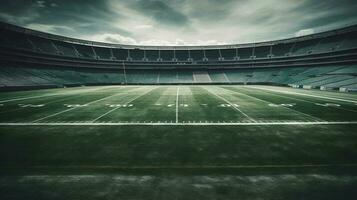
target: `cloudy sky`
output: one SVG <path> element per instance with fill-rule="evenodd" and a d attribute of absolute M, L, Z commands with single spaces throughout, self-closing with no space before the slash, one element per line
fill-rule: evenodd
<path fill-rule="evenodd" d="M 331 29 L 357 23 L 357 0 L 1 0 L 0 11 L 0 20 L 6 22 L 42 31 L 78 38 L 105 42 L 127 44 L 154 45 L 198 45 L 221 44 L 254 42 L 285 38 Z"/>

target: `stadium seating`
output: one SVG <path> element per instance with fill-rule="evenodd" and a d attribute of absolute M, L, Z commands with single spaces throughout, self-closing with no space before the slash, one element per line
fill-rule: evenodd
<path fill-rule="evenodd" d="M 193 72 L 194 82 L 197 83 L 211 83 L 212 81 L 207 71 L 195 71 Z"/>
<path fill-rule="evenodd" d="M 235 49 L 222 49 L 221 52 L 222 58 L 225 60 L 235 60 L 233 59 L 237 58 L 237 50 Z"/>
<path fill-rule="evenodd" d="M 189 57 L 190 57 L 189 55 L 189 51 L 187 50 L 176 50 L 175 53 L 176 59 L 179 61 L 188 61 Z"/>
<path fill-rule="evenodd" d="M 0 88 L 6 88 L 47 86 L 54 87 L 85 85 L 118 84 L 260 84 L 289 85 L 306 88 L 337 89 L 355 91 L 357 82 L 357 25 L 313 35 L 255 44 L 187 47 L 160 47 L 112 45 L 63 37 L 39 32 L 7 24 L 0 23 Z"/>
<path fill-rule="evenodd" d="M 113 57 L 111 50 L 112 49 L 100 47 L 94 47 L 94 50 L 96 54 L 98 57 L 98 59 L 105 59 L 109 60 L 114 58 Z"/>
<path fill-rule="evenodd" d="M 218 70 L 210 70 L 209 73 L 210 78 L 213 83 L 230 83 L 230 81 L 229 81 L 227 76 L 224 71 Z"/>

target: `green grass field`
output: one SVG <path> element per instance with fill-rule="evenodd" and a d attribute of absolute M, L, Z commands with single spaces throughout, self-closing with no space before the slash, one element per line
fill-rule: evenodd
<path fill-rule="evenodd" d="M 114 86 L 69 88 L 57 89 L 0 93 L 0 188 L 3 199 L 116 199 L 120 196 L 126 199 L 171 199 L 173 195 L 181 199 L 272 199 L 352 199 L 356 195 L 357 179 L 357 94 L 317 91 L 268 86 L 198 86 Z"/>

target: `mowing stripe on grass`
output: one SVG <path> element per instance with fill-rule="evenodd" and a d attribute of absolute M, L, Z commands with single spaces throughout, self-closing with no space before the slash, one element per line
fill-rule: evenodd
<path fill-rule="evenodd" d="M 262 90 L 266 90 L 276 92 L 290 94 L 298 95 L 307 96 L 318 98 L 333 100 L 338 101 L 342 101 L 352 103 L 357 103 L 357 101 L 350 100 L 338 98 L 323 96 L 319 96 L 308 94 L 300 93 L 296 92 L 284 91 L 272 89 L 266 88 L 262 88 L 251 86 L 246 86 L 246 87 L 258 89 Z"/>
<path fill-rule="evenodd" d="M 93 120 L 91 121 L 94 122 L 111 113 L 120 108 L 121 107 L 118 107 L 114 108 L 101 115 Z M 156 89 L 156 88 L 157 87 L 153 88 L 146 92 L 138 96 L 137 96 L 129 101 L 127 102 L 124 103 L 127 104 L 128 104 L 141 97 L 147 94 L 153 90 Z"/>
<path fill-rule="evenodd" d="M 214 93 L 208 89 L 204 88 L 207 91 L 212 94 L 221 99 L 230 105 L 231 105 L 231 108 L 236 110 L 242 114 L 250 120 L 254 122 L 256 122 L 256 120 L 255 120 L 249 116 L 237 107 L 232 103 L 226 99 L 222 97 L 215 93 Z"/>
<path fill-rule="evenodd" d="M 73 110 L 78 108 L 80 107 L 74 107 L 72 108 L 71 108 L 55 113 L 44 117 L 33 121 L 34 123 L 40 121 L 41 121 L 48 118 L 59 115 L 63 113 L 65 113 Z M 117 93 L 112 95 L 111 95 L 103 98 L 92 101 L 85 104 L 85 105 L 89 105 L 103 100 L 116 96 L 121 94 L 123 93 Z"/>
<path fill-rule="evenodd" d="M 55 122 L 43 123 L 39 122 L 35 123 L 30 122 L 26 123 L 0 123 L 0 126 L 271 126 L 294 125 L 350 125 L 357 124 L 357 121 L 320 121 L 316 122 L 306 121 L 277 121 L 273 122 L 178 122 L 180 123 L 172 122 Z"/>
<path fill-rule="evenodd" d="M 91 88 L 84 91 L 85 90 L 81 90 L 67 91 L 55 94 L 51 94 L 36 96 L 25 97 L 10 99 L 5 100 L 1 100 L 0 103 L 4 103 L 8 102 L 24 100 L 31 99 L 47 97 L 62 95 L 66 94 L 70 94 L 75 93 L 73 94 L 81 93 L 89 91 L 94 91 L 98 90 L 103 89 L 103 87 L 99 87 L 101 88 L 94 88 L 96 89 Z M 118 86 L 108 86 L 104 88 L 108 88 L 116 87 Z"/>
<path fill-rule="evenodd" d="M 172 169 L 260 169 L 267 168 L 265 169 L 274 168 L 319 168 L 342 167 L 357 167 L 357 163 L 334 163 L 336 164 L 330 163 L 324 163 L 322 164 L 281 164 L 259 165 L 190 165 L 172 166 L 168 165 L 164 166 L 163 165 L 157 166 L 131 166 L 109 165 L 83 165 L 61 166 L 52 166 L 42 165 L 25 167 L 21 167 L 21 169 L 44 169 L 48 170 L 49 169 L 80 169 L 84 170 L 87 169 L 116 169 L 120 170 L 141 169 Z M 15 169 L 20 167 L 10 166 L 0 167 L 0 169 Z"/>
<path fill-rule="evenodd" d="M 320 121 L 325 121 L 317 117 L 312 116 L 308 114 L 298 111 L 297 110 L 286 107 L 281 107 L 284 109 L 286 109 L 297 113 L 308 117 L 315 120 Z M 255 97 L 252 96 L 247 94 L 238 92 L 234 90 L 229 90 L 232 91 L 238 94 L 247 96 L 248 97 L 264 102 L 268 104 L 272 104 L 272 102 L 268 101 Z M 224 89 L 223 87 L 222 89 Z"/>
<path fill-rule="evenodd" d="M 266 94 L 267 94 L 283 98 L 292 99 L 298 101 L 305 102 L 313 104 L 315 104 L 316 106 L 317 102 L 315 102 L 308 100 L 302 99 L 286 96 L 281 95 L 272 93 L 269 93 L 265 91 L 262 89 L 264 91 L 260 91 L 262 92 Z M 343 111 L 357 112 L 357 110 L 352 110 L 340 107 L 333 107 L 334 109 L 345 110 Z M 260 88 L 251 87 L 251 88 L 258 89 Z"/>
<path fill-rule="evenodd" d="M 180 87 L 178 85 L 176 95 L 176 123 L 178 123 L 178 107 L 179 103 L 178 105 L 179 97 L 179 91 Z"/>

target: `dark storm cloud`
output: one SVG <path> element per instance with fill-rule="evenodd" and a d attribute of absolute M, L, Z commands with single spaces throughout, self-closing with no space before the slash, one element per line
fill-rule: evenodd
<path fill-rule="evenodd" d="M 27 27 L 49 32 L 87 39 L 145 44 L 201 44 L 236 43 L 257 41 L 291 37 L 298 32 L 310 33 L 315 31 L 340 27 L 346 24 L 357 23 L 357 0 L 325 0 L 321 1 L 315 0 L 260 0 L 1 0 L 0 11 L 0 20 Z"/>
<path fill-rule="evenodd" d="M 129 7 L 147 16 L 152 18 L 159 23 L 162 23 L 166 25 L 188 25 L 189 20 L 187 16 L 180 12 L 180 10 L 176 9 L 168 4 L 169 2 L 167 3 L 163 1 L 155 0 L 137 0 L 129 3 Z"/>
<path fill-rule="evenodd" d="M 241 1 L 233 0 L 198 0 L 194 1 L 190 0 L 183 0 L 183 2 L 190 5 L 188 12 L 190 16 L 208 22 L 213 20 L 214 21 L 218 21 L 229 16 L 231 12 L 235 11 L 236 4 L 240 4 L 240 3 L 248 1 L 249 0 L 239 0 Z"/>
<path fill-rule="evenodd" d="M 21 26 L 36 25 L 43 25 L 53 27 L 50 29 L 61 34 L 80 35 L 76 33 L 84 33 L 91 34 L 105 32 L 120 32 L 123 34 L 128 34 L 128 33 L 119 28 L 112 26 L 114 19 L 123 18 L 120 14 L 113 12 L 108 5 L 108 0 L 29 0 L 0 0 L 7 6 L 0 9 L 1 13 L 0 16 L 7 21 Z"/>
<path fill-rule="evenodd" d="M 357 0 L 325 0 L 323 1 L 308 1 L 298 8 L 301 13 L 305 13 L 305 15 L 310 16 L 310 19 L 302 22 L 301 25 L 307 27 L 312 27 L 310 28 L 324 26 L 340 22 L 341 25 L 353 21 L 357 21 L 357 12 L 356 14 L 357 6 Z"/>

